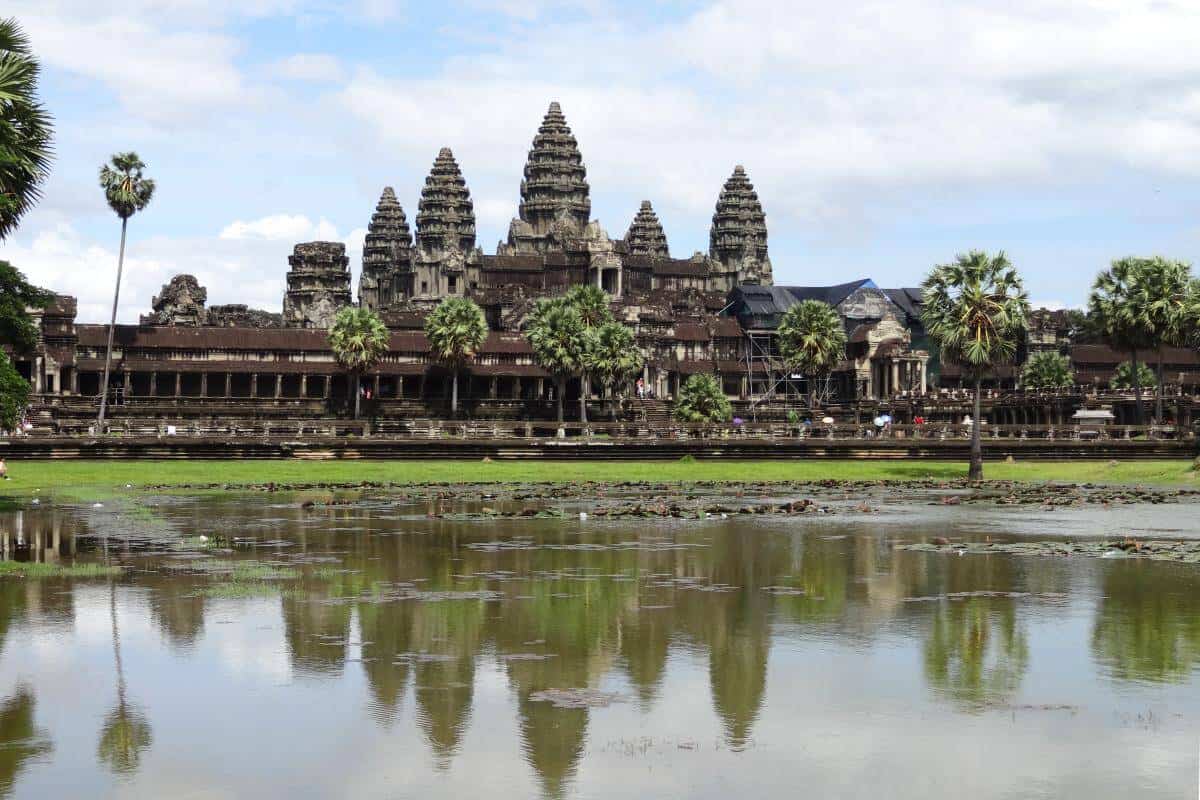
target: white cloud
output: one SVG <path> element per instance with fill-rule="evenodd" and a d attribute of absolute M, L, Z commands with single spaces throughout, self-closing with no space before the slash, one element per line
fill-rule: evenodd
<path fill-rule="evenodd" d="M 331 82 L 339 80 L 343 77 L 344 71 L 340 60 L 335 56 L 323 53 L 297 53 L 275 63 L 272 68 L 272 73 L 280 77 L 291 80 L 317 82 Z"/>
<path fill-rule="evenodd" d="M 219 238 L 227 240 L 244 240 L 289 241 L 293 242 L 334 240 L 338 239 L 336 228 L 328 220 L 321 218 L 316 224 L 304 215 L 275 214 L 251 221 L 235 221 L 226 226 L 219 234 Z"/>

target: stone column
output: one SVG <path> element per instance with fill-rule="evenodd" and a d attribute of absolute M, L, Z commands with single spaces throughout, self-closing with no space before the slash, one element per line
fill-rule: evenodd
<path fill-rule="evenodd" d="M 928 390 L 927 379 L 927 361 L 922 360 L 919 365 L 921 393 L 923 396 L 927 394 Z"/>
<path fill-rule="evenodd" d="M 281 390 L 282 374 L 274 374 L 274 389 L 273 394 L 275 399 L 279 399 L 281 395 Z"/>
<path fill-rule="evenodd" d="M 251 377 L 250 394 L 251 398 L 256 398 L 258 395 L 258 373 L 251 373 Z"/>
<path fill-rule="evenodd" d="M 227 399 L 231 397 L 232 379 L 231 380 L 232 373 L 226 371 L 225 376 L 225 381 L 223 397 Z"/>
<path fill-rule="evenodd" d="M 124 369 L 123 374 L 123 379 L 124 393 L 125 397 L 129 397 L 131 393 L 132 376 L 130 371 Z"/>
<path fill-rule="evenodd" d="M 182 372 L 176 372 L 174 376 L 174 394 L 175 398 L 179 398 L 181 394 L 181 382 Z"/>
<path fill-rule="evenodd" d="M 157 396 L 157 371 L 151 371 L 149 392 L 152 397 Z M 103 391 L 107 392 L 107 387 L 103 387 Z"/>
<path fill-rule="evenodd" d="M 490 383 L 490 398 L 495 399 L 498 397 L 498 377 L 492 376 Z"/>
<path fill-rule="evenodd" d="M 300 395 L 301 399 L 307 399 L 307 380 L 308 376 L 307 373 L 302 373 L 300 381 Z"/>
<path fill-rule="evenodd" d="M 208 372 L 201 372 L 201 379 L 200 394 L 201 398 L 207 398 L 209 393 L 208 390 Z"/>
<path fill-rule="evenodd" d="M 898 360 L 893 359 L 891 365 L 891 380 L 890 395 L 893 395 L 897 393 L 900 387 L 899 371 L 900 365 Z"/>
<path fill-rule="evenodd" d="M 323 388 L 323 398 L 327 400 L 331 397 L 332 376 L 328 375 L 323 376 L 324 383 Z"/>
<path fill-rule="evenodd" d="M 622 297 L 623 287 L 623 268 L 618 266 L 617 271 L 617 285 L 616 296 L 618 299 Z"/>

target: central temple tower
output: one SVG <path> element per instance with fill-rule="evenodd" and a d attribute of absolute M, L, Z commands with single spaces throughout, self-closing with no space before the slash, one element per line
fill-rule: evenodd
<path fill-rule="evenodd" d="M 576 140 L 567 124 L 558 102 L 551 102 L 532 144 L 525 167 L 520 192 L 519 218 L 511 221 L 506 250 L 511 254 L 540 253 L 562 249 L 567 240 L 582 235 L 588 225 L 591 209 L 586 172 Z"/>

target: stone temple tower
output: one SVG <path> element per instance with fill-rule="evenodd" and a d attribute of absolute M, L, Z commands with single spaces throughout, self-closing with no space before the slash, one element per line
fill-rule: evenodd
<path fill-rule="evenodd" d="M 588 224 L 591 210 L 586 170 L 574 136 L 567 124 L 558 102 L 551 102 L 530 149 L 520 189 L 519 219 L 511 221 L 507 251 L 511 253 L 542 253 L 555 249 L 561 249 L 565 240 L 582 235 Z"/>
<path fill-rule="evenodd" d="M 412 294 L 412 279 L 411 256 L 412 236 L 405 214 L 395 195 L 393 187 L 385 187 L 369 224 L 364 243 L 359 288 L 359 302 L 363 307 L 375 310 L 386 309 L 398 302 L 402 302 Z"/>
<path fill-rule="evenodd" d="M 475 249 L 476 220 L 470 195 L 458 164 L 449 148 L 441 148 L 421 193 L 416 220 L 416 237 L 417 251 L 414 267 L 413 297 L 428 298 L 462 293 L 466 261 Z"/>
<path fill-rule="evenodd" d="M 629 254 L 648 257 L 655 260 L 669 259 L 669 251 L 666 237 L 661 224 L 649 201 L 643 200 L 641 205 L 625 236 L 626 247 Z"/>
<path fill-rule="evenodd" d="M 351 305 L 349 260 L 345 253 L 345 244 L 338 242 L 312 242 L 297 244 L 288 260 L 290 267 L 283 304 L 283 323 L 285 327 L 306 328 L 330 328 L 339 309 Z"/>
<path fill-rule="evenodd" d="M 773 281 L 772 270 L 768 255 L 766 221 L 762 206 L 743 166 L 739 164 L 725 183 L 717 201 L 710 232 L 710 257 L 719 262 L 730 272 L 736 272 L 736 283 L 743 284 L 771 285 Z"/>

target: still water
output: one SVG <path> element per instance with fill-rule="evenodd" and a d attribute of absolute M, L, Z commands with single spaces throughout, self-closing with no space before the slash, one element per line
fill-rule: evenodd
<path fill-rule="evenodd" d="M 330 494 L 172 496 L 110 501 L 100 508 L 46 503 L 0 514 L 6 557 L 68 564 L 105 561 L 128 567 L 118 579 L 0 578 L 0 797 L 622 798 L 626 797 L 1175 798 L 1196 796 L 1200 692 L 1200 566 L 1124 559 L 1038 558 L 896 551 L 895 544 L 943 536 L 967 539 L 1112 535 L 1167 530 L 1175 537 L 1200 536 L 1197 504 L 1056 509 L 931 505 L 925 497 L 875 498 L 873 508 L 821 516 L 687 520 L 579 520 L 576 507 L 565 503 L 566 519 L 430 519 L 430 499 L 350 493 L 340 505 L 301 507 Z M 516 501 L 495 498 L 461 504 L 464 510 Z"/>

